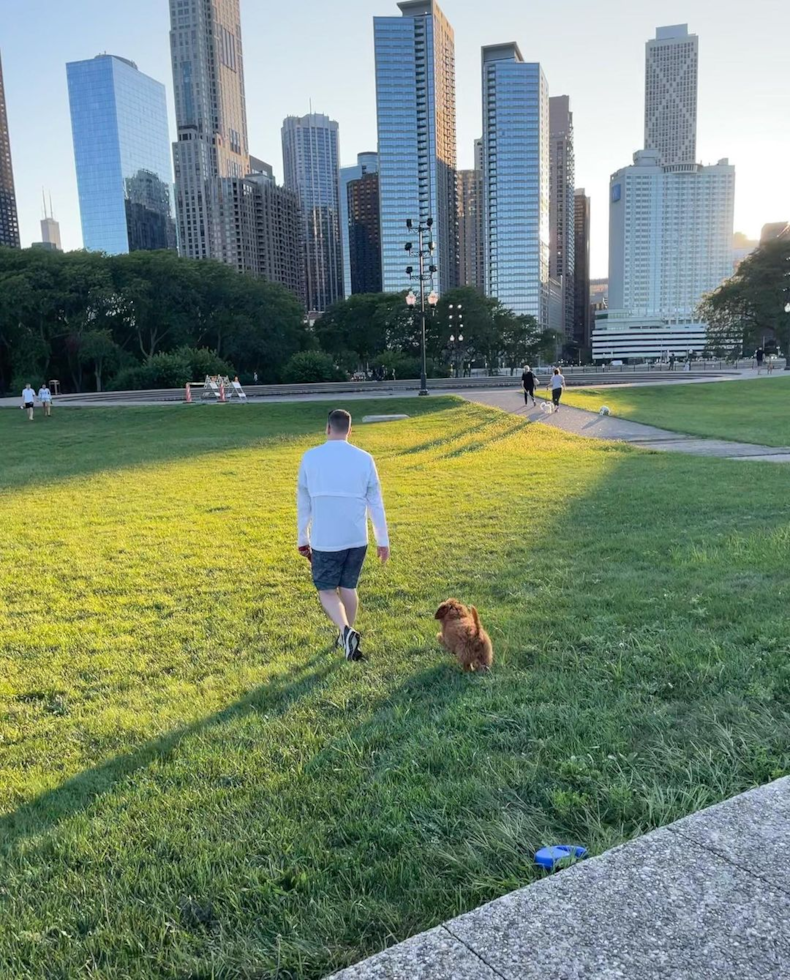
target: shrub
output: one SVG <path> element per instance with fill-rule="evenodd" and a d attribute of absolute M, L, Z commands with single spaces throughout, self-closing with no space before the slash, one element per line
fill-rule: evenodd
<path fill-rule="evenodd" d="M 283 371 L 283 383 L 317 383 L 346 380 L 346 374 L 337 366 L 329 355 L 319 351 L 305 351 L 293 355 L 286 365 Z"/>

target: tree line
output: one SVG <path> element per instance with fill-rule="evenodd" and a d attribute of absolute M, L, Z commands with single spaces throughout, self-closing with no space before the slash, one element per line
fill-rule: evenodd
<path fill-rule="evenodd" d="M 707 350 L 716 356 L 737 358 L 750 356 L 758 347 L 765 347 L 768 351 L 780 349 L 786 356 L 790 350 L 790 314 L 784 310 L 790 299 L 790 239 L 777 239 L 762 244 L 739 265 L 734 275 L 703 300 L 697 312 L 701 320 L 708 323 Z"/>
<path fill-rule="evenodd" d="M 419 377 L 421 328 L 419 313 L 405 303 L 405 294 L 360 294 L 335 304 L 311 327 L 297 298 L 282 286 L 239 273 L 219 262 L 184 259 L 172 251 L 139 251 L 117 257 L 87 251 L 61 252 L 0 248 L 0 390 L 13 392 L 25 385 L 58 378 L 63 391 L 117 390 L 181 386 L 210 374 L 238 375 L 244 383 L 264 383 L 340 380 L 363 370 L 369 377 Z M 513 368 L 553 352 L 556 338 L 529 317 L 519 316 L 470 288 L 448 291 L 426 318 L 428 368 L 430 376 L 445 376 L 477 366 L 492 370 L 503 365 Z"/>

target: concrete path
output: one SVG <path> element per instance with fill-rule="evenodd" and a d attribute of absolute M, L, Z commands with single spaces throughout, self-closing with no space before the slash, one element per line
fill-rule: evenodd
<path fill-rule="evenodd" d="M 521 391 L 465 392 L 463 396 L 470 401 L 495 407 L 524 417 L 536 422 L 584 437 L 627 442 L 651 450 L 676 452 L 733 459 L 747 459 L 771 462 L 790 463 L 790 447 L 771 447 L 682 434 L 611 416 L 602 416 L 585 410 L 564 406 L 558 412 L 548 415 L 535 408 L 525 409 Z"/>
<path fill-rule="evenodd" d="M 694 815 L 524 888 L 401 944 L 358 965 L 334 975 L 332 980 L 759 980 L 790 977 L 790 777 Z"/>

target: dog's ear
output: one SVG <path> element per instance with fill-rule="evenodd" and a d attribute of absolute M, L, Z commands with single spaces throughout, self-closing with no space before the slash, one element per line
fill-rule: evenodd
<path fill-rule="evenodd" d="M 447 616 L 450 607 L 448 602 L 443 602 L 438 608 L 435 614 L 435 620 L 443 620 Z"/>

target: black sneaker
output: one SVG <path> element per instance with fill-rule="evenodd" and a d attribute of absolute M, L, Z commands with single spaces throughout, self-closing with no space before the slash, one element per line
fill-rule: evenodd
<path fill-rule="evenodd" d="M 351 661 L 358 661 L 363 659 L 360 649 L 360 644 L 361 638 L 359 632 L 350 627 L 346 627 L 343 636 L 343 643 L 346 660 Z"/>

